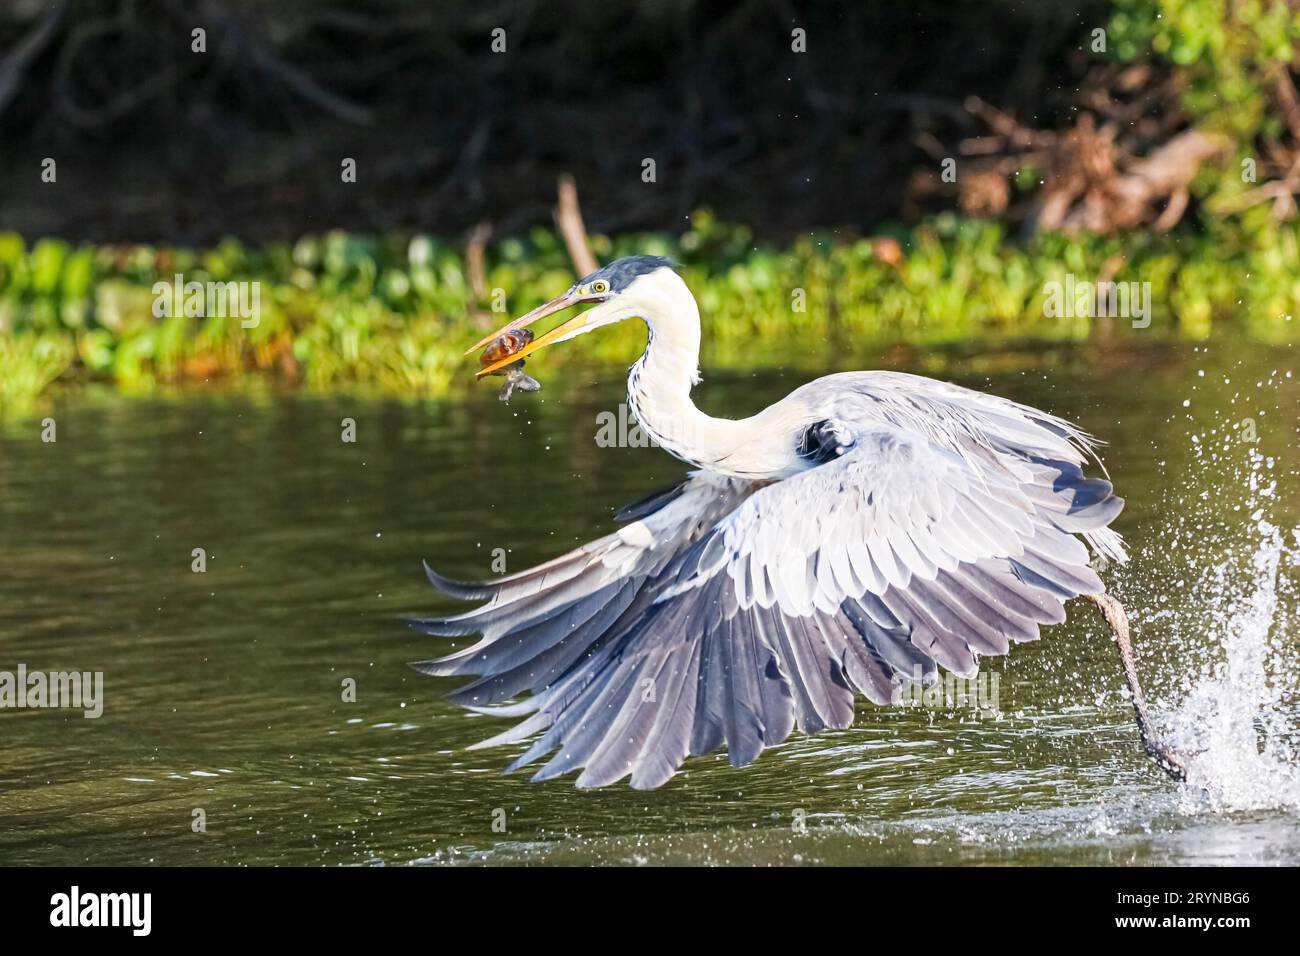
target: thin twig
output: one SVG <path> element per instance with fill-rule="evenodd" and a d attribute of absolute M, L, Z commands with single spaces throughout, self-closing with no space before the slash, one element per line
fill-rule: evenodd
<path fill-rule="evenodd" d="M 16 44 L 7 57 L 0 60 L 0 112 L 2 112 L 16 91 L 29 64 L 37 58 L 49 43 L 61 21 L 67 0 L 61 0 L 52 7 L 38 25 Z"/>
<path fill-rule="evenodd" d="M 1300 141 L 1300 94 L 1291 78 L 1289 66 L 1284 63 L 1276 63 L 1273 67 L 1274 90 L 1283 118 L 1291 132 L 1293 139 Z"/>

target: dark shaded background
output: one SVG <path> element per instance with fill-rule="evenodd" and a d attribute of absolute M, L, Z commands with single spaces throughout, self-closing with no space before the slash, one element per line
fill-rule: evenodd
<path fill-rule="evenodd" d="M 1085 63 L 1080 48 L 1091 27 L 1104 24 L 1105 4 L 1074 0 L 872 3 L 715 2 L 672 0 L 660 2 L 329 0 L 323 2 L 11 0 L 0 10 L 0 229 L 90 241 L 207 242 L 227 233 L 256 241 L 334 227 L 366 231 L 403 227 L 451 235 L 486 219 L 500 236 L 549 219 L 559 172 L 576 175 L 589 227 L 602 232 L 635 227 L 674 228 L 700 204 L 773 237 L 816 226 L 868 229 L 883 219 L 913 215 L 908 179 L 916 168 L 932 167 L 973 123 L 962 102 L 973 93 L 1036 125 L 1060 121 Z M 58 160 L 58 184 L 41 184 L 40 162 L 47 155 Z M 340 182 L 342 157 L 358 160 L 358 183 Z M 791 52 L 791 29 L 807 29 L 808 53 Z M 191 29 L 207 29 L 207 53 L 191 53 Z M 507 30 L 507 53 L 490 52 L 494 27 Z M 658 182 L 642 183 L 641 162 L 656 159 Z"/>

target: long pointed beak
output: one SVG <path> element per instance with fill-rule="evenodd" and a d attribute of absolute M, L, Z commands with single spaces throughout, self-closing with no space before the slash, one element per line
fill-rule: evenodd
<path fill-rule="evenodd" d="M 495 339 L 508 331 L 525 327 L 545 317 L 572 306 L 578 304 L 581 300 L 567 292 L 534 309 L 486 336 L 468 349 L 464 354 L 468 355 L 482 348 Z"/>
<path fill-rule="evenodd" d="M 482 377 L 522 359 L 548 345 L 565 338 L 583 328 L 588 322 L 588 312 L 582 312 L 534 340 L 519 351 L 479 370 L 476 377 Z M 516 321 L 526 324 L 523 320 L 534 321 L 542 315 L 530 319 L 527 315 Z M 502 332 L 519 326 L 513 323 L 503 328 Z"/>

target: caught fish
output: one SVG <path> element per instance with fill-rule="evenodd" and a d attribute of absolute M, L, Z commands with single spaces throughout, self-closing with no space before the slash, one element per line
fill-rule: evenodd
<path fill-rule="evenodd" d="M 505 368 L 497 374 L 504 374 L 508 380 L 499 393 L 500 401 L 508 403 L 515 389 L 527 392 L 534 392 L 540 389 L 540 383 L 536 380 L 522 371 L 523 359 Z"/>
<path fill-rule="evenodd" d="M 534 333 L 530 329 L 520 328 L 504 332 L 486 347 L 481 357 L 481 365 L 486 367 L 508 358 L 525 348 L 534 338 Z M 516 388 L 528 392 L 534 392 L 540 389 L 540 383 L 522 371 L 526 361 L 522 359 L 488 374 L 505 376 L 507 380 L 499 395 L 500 401 L 508 403 Z"/>

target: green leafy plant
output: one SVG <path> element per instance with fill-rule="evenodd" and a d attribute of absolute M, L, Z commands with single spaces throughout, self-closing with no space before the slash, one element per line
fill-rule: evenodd
<path fill-rule="evenodd" d="M 56 382 L 110 381 L 127 390 L 147 390 L 167 382 L 233 383 L 270 378 L 315 389 L 360 388 L 399 394 L 439 395 L 472 384 L 472 363 L 462 349 L 485 331 L 563 291 L 575 279 L 561 242 L 544 229 L 508 239 L 487 250 L 480 299 L 458 246 L 432 236 L 306 236 L 295 243 L 250 247 L 229 239 L 208 250 L 113 246 L 75 247 L 47 238 L 28 245 L 15 235 L 0 235 L 0 384 L 6 409 L 27 409 Z M 946 215 L 874 240 L 811 234 L 783 250 L 756 245 L 745 227 L 721 222 L 701 210 L 683 235 L 643 234 L 592 238 L 593 249 L 604 262 L 626 253 L 661 253 L 677 259 L 700 304 L 706 327 L 705 360 L 710 366 L 799 365 L 815 368 L 871 364 L 872 354 L 894 343 L 929 345 L 1026 339 L 1077 341 L 1098 333 L 1102 323 L 1084 316 L 1053 317 L 1045 307 L 1045 283 L 1109 275 L 1117 281 L 1150 283 L 1152 327 L 1136 332 L 1124 321 L 1107 323 L 1108 334 L 1206 337 L 1221 324 L 1260 341 L 1295 340 L 1300 299 L 1300 233 L 1294 224 L 1275 224 L 1266 232 L 1223 223 L 1201 231 L 1155 236 L 1139 232 L 1116 237 L 1041 235 L 1026 243 L 1012 242 L 998 223 Z M 244 329 L 238 317 L 154 316 L 155 282 L 171 283 L 178 271 L 188 280 L 259 282 L 261 309 L 258 325 Z M 645 334 L 633 322 L 549 353 L 547 363 L 627 361 Z"/>

